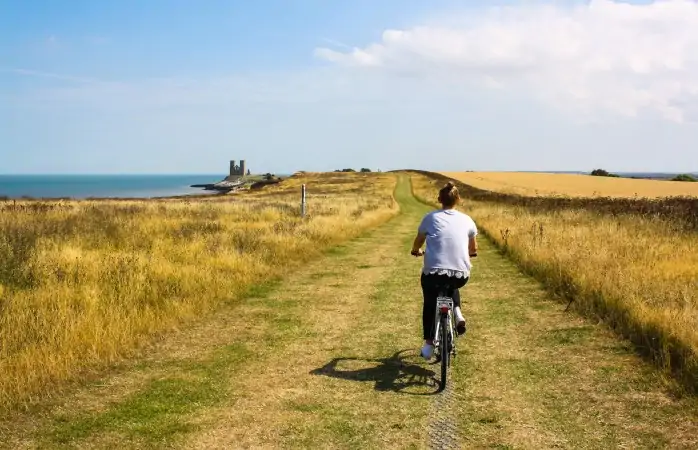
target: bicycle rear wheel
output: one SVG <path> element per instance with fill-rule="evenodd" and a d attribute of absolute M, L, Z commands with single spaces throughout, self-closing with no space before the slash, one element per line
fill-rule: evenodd
<path fill-rule="evenodd" d="M 440 338 L 441 368 L 441 382 L 440 389 L 444 390 L 447 383 L 447 373 L 450 360 L 449 335 L 448 330 L 448 316 L 444 313 L 440 319 Z"/>

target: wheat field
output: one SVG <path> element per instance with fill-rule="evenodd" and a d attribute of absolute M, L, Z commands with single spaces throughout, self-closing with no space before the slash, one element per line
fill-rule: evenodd
<path fill-rule="evenodd" d="M 666 220 L 632 214 L 609 215 L 586 209 L 561 208 L 555 209 L 529 207 L 465 198 L 460 208 L 473 217 L 479 228 L 526 271 L 545 283 L 549 288 L 567 301 L 574 299 L 571 307 L 588 316 L 599 317 L 622 335 L 633 341 L 641 351 L 648 353 L 658 364 L 676 375 L 692 390 L 698 390 L 698 252 L 698 232 L 681 232 L 681 227 L 667 226 Z M 413 174 L 415 195 L 431 203 L 445 180 Z"/>
<path fill-rule="evenodd" d="M 281 184 L 255 191 L 196 199 L 121 201 L 0 201 L 0 406 L 0 410 L 30 403 L 50 395 L 63 381 L 77 380 L 123 358 L 155 335 L 206 314 L 239 298 L 251 285 L 280 276 L 292 266 L 317 255 L 331 245 L 347 239 L 394 216 L 399 211 L 393 196 L 396 177 L 385 174 L 307 174 L 292 177 Z M 308 184 L 308 218 L 299 215 L 300 184 Z"/>
<path fill-rule="evenodd" d="M 462 182 L 477 188 L 497 192 L 529 196 L 605 197 L 634 198 L 655 198 L 688 196 L 693 197 L 698 197 L 698 183 L 671 181 L 605 177 L 575 174 L 530 173 L 520 172 L 440 172 L 445 176 Z"/>

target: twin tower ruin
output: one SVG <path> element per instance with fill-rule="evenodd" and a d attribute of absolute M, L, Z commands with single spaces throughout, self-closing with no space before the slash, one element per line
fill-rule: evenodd
<path fill-rule="evenodd" d="M 246 168 L 246 164 L 245 160 L 240 160 L 240 165 L 236 165 L 236 161 L 231 159 L 230 164 L 230 172 L 229 177 L 238 177 L 242 176 L 249 175 L 249 171 Z"/>

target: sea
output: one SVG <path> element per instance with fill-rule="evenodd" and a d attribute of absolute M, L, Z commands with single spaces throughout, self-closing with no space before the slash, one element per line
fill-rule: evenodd
<path fill-rule="evenodd" d="M 204 184 L 215 183 L 224 179 L 226 175 L 92 175 L 0 175 L 0 198 L 7 197 L 15 199 L 24 198 L 72 198 L 76 199 L 95 198 L 147 198 L 210 193 L 200 188 L 190 188 L 194 184 Z"/>

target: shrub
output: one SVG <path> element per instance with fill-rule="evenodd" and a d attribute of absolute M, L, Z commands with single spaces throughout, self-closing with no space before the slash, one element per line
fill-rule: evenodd
<path fill-rule="evenodd" d="M 603 169 L 596 169 L 591 172 L 592 177 L 593 176 L 613 177 L 619 177 L 618 175 L 610 173 Z"/>
<path fill-rule="evenodd" d="M 680 174 L 670 180 L 672 181 L 691 182 L 695 182 L 698 181 L 695 177 L 689 174 Z"/>

